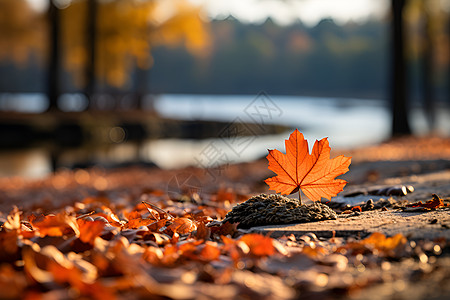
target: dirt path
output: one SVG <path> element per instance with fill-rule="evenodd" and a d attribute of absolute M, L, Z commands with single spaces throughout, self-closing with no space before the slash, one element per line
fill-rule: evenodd
<path fill-rule="evenodd" d="M 275 238 L 283 236 L 293 234 L 298 237 L 311 232 L 315 234 L 319 237 L 330 238 L 333 236 L 340 237 L 355 237 L 360 238 L 365 237 L 374 232 L 380 232 L 388 236 L 392 236 L 399 233 L 403 234 L 409 239 L 429 239 L 444 238 L 450 241 L 450 209 L 443 209 L 438 211 L 422 212 L 403 212 L 399 210 L 393 210 L 383 211 L 379 210 L 362 212 L 357 215 L 342 215 L 336 220 L 329 220 L 317 222 L 287 225 L 273 225 L 254 227 L 247 231 L 267 234 Z"/>
<path fill-rule="evenodd" d="M 379 299 L 450 299 L 450 208 L 446 207 L 428 211 L 404 211 L 406 203 L 429 200 L 436 193 L 448 204 L 450 199 L 450 139 L 412 139 L 394 141 L 381 145 L 348 151 L 346 155 L 353 155 L 353 163 L 344 178 L 349 182 L 344 191 L 329 204 L 339 213 L 336 220 L 287 225 L 253 227 L 244 232 L 254 232 L 272 236 L 274 241 L 256 234 L 258 241 L 240 239 L 243 232 L 234 232 L 232 226 L 216 229 L 216 238 L 207 238 L 207 230 L 203 228 L 202 239 L 198 232 L 171 236 L 161 239 L 142 241 L 127 234 L 127 230 L 116 229 L 113 239 L 95 245 L 95 249 L 107 243 L 115 244 L 101 262 L 110 264 L 97 279 L 106 287 L 114 287 L 120 299 L 155 297 L 160 298 L 194 299 L 200 296 L 204 299 Z M 111 208 L 121 220 L 145 197 L 184 219 L 191 217 L 188 212 L 216 213 L 212 218 L 221 219 L 231 207 L 255 194 L 268 192 L 263 180 L 273 175 L 267 168 L 267 161 L 263 159 L 258 161 L 228 166 L 222 170 L 206 170 L 191 168 L 172 170 L 130 168 L 117 170 L 92 169 L 88 170 L 61 171 L 50 177 L 28 182 L 20 178 L 0 178 L 0 221 L 4 224 L 14 204 L 26 215 L 30 212 L 48 213 L 79 210 L 84 213 Z M 4 292 L 10 287 L 12 300 L 30 289 L 21 268 L 23 261 L 8 261 L 9 257 L 2 257 L 7 264 L 0 264 L 0 298 L 6 298 Z M 34 291 L 50 298 L 73 298 L 74 294 L 63 286 L 46 285 Z M 412 185 L 415 191 L 402 196 L 370 195 L 369 191 L 398 185 Z M 58 241 L 67 246 L 65 238 L 33 237 L 50 251 Z M 180 256 L 176 264 L 166 267 L 162 259 L 166 253 Z M 359 212 L 345 211 L 355 206 L 364 206 L 371 199 L 374 206 L 371 210 Z M 92 251 L 80 251 L 76 253 L 86 262 L 92 262 Z M 25 253 L 43 259 L 42 253 L 27 248 Z M 147 251 L 147 262 L 142 261 L 138 251 Z M 221 230 L 232 238 L 225 245 Z M 178 194 L 179 200 L 170 200 L 169 195 Z M 268 240 L 269 244 L 258 247 L 257 243 Z M 180 179 L 187 179 L 187 185 L 180 185 Z M 215 172 L 216 178 L 211 178 L 209 171 Z M 215 258 L 207 258 L 215 252 Z M 272 249 L 269 255 L 265 254 L 268 249 Z M 114 269 L 116 262 L 121 268 Z M 1 242 L 7 244 L 6 236 Z"/>

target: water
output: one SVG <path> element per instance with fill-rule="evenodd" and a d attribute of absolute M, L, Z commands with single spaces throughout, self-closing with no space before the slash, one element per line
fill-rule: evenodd
<path fill-rule="evenodd" d="M 390 124 L 390 116 L 386 102 L 379 100 L 341 99 L 284 96 L 263 96 L 265 101 L 271 101 L 278 107 L 278 111 L 273 110 L 271 116 L 257 119 L 257 121 L 270 123 L 281 124 L 297 128 L 309 139 L 319 139 L 327 136 L 331 138 L 334 145 L 340 147 L 349 147 L 380 142 L 389 136 Z M 247 121 L 252 121 L 246 109 L 254 100 L 256 105 L 263 106 L 256 96 L 208 96 L 203 95 L 199 96 L 171 95 L 163 95 L 156 100 L 155 107 L 159 113 L 165 116 L 183 119 L 198 120 L 215 120 L 232 121 L 237 118 Z M 259 113 L 267 115 L 267 109 L 262 108 Z"/>
<path fill-rule="evenodd" d="M 168 117 L 189 120 L 219 120 L 232 123 L 237 120 L 252 122 L 264 125 L 269 123 L 285 125 L 293 129 L 298 128 L 310 142 L 310 148 L 316 139 L 329 137 L 331 147 L 346 148 L 378 143 L 389 137 L 390 119 L 387 104 L 380 100 L 342 99 L 284 96 L 274 96 L 262 94 L 256 96 L 248 95 L 163 95 L 157 98 L 154 104 L 155 109 L 162 115 Z M 221 154 L 231 163 L 246 161 L 258 158 L 267 154 L 267 149 L 277 148 L 283 151 L 284 147 L 284 140 L 289 137 L 290 131 L 279 135 L 268 135 L 258 136 L 250 141 L 246 141 L 246 148 L 233 151 L 226 139 L 210 139 L 202 141 L 174 140 L 155 141 L 148 144 L 148 158 L 165 168 L 174 168 L 180 166 L 193 165 L 212 166 L 218 162 L 205 156 L 204 152 L 220 149 Z"/>
<path fill-rule="evenodd" d="M 308 140 L 311 148 L 316 139 L 328 137 L 331 148 L 352 148 L 381 142 L 389 137 L 391 120 L 388 103 L 381 100 L 343 99 L 290 96 L 279 96 L 262 94 L 256 95 L 168 95 L 149 98 L 143 107 L 153 107 L 161 116 L 189 120 L 219 120 L 228 122 L 232 125 L 236 121 L 252 121 L 261 125 L 272 123 L 285 125 L 293 129 L 298 128 Z M 264 135 L 243 139 L 237 144 L 228 139 L 216 138 L 199 141 L 170 139 L 147 142 L 140 151 L 142 158 L 154 162 L 162 168 L 176 168 L 189 165 L 204 166 L 214 166 L 221 162 L 234 163 L 251 160 L 267 155 L 267 149 L 276 148 L 284 152 L 284 140 L 289 137 L 291 131 L 278 135 Z M 21 169 L 15 173 L 32 177 L 41 176 L 49 172 L 48 163 L 40 148 L 33 153 L 24 155 L 31 158 L 25 161 L 21 155 L 17 163 Z M 411 125 L 415 134 L 426 134 L 428 130 L 423 112 L 417 108 L 413 108 L 410 115 Z M 448 106 L 438 110 L 437 119 L 438 134 L 450 137 L 450 114 Z M 14 174 L 14 161 L 4 156 L 0 158 L 7 162 L 7 166 L 0 161 L 0 177 Z M 27 107 L 42 107 L 40 103 L 30 104 L 37 99 L 27 99 Z M 0 106 L 4 108 L 10 102 L 0 98 Z M 74 98 L 69 108 L 78 106 Z M 22 107 L 13 107 L 19 112 Z M 212 154 L 217 155 L 213 160 Z M 19 102 L 14 101 L 17 106 Z"/>
<path fill-rule="evenodd" d="M 298 128 L 309 142 L 310 149 L 315 140 L 328 136 L 331 148 L 352 148 L 379 143 L 389 138 L 390 134 L 391 118 L 388 102 L 381 100 L 320 98 L 295 96 L 278 96 L 261 94 L 256 96 L 246 95 L 164 95 L 157 98 L 154 107 L 162 116 L 190 120 L 220 120 L 232 123 L 236 120 L 251 121 L 263 124 L 270 123 L 287 125 L 292 128 Z M 198 165 L 209 166 L 213 165 L 218 161 L 213 160 L 206 164 L 202 164 L 203 153 L 217 147 L 228 159 L 232 163 L 246 161 L 265 156 L 268 149 L 277 148 L 284 152 L 284 140 L 289 137 L 290 131 L 277 136 L 258 136 L 248 143 L 246 148 L 238 154 L 230 147 L 226 140 L 220 139 L 209 139 L 204 141 L 174 140 L 155 141 L 148 144 L 148 157 L 161 166 L 167 168 L 189 165 Z M 418 108 L 413 108 L 410 113 L 411 127 L 416 134 L 426 134 L 428 130 L 423 112 Z M 445 136 L 450 136 L 450 114 L 449 109 L 445 107 L 437 111 L 437 123 L 438 133 Z M 253 107 L 259 107 L 258 117 L 252 118 Z"/>

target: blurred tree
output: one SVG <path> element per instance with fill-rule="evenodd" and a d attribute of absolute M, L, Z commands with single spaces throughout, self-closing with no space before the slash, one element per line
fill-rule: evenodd
<path fill-rule="evenodd" d="M 445 78 L 445 70 L 449 63 L 449 50 L 448 46 L 449 38 L 446 26 L 449 18 L 443 6 L 443 1 L 433 0 L 426 1 L 418 0 L 410 0 L 407 7 L 405 16 L 408 33 L 408 58 L 412 69 L 416 69 L 419 71 L 411 75 L 413 81 L 419 81 L 420 99 L 421 98 L 425 114 L 430 130 L 435 130 L 436 120 L 436 107 L 437 103 L 445 85 L 443 78 Z"/>
<path fill-rule="evenodd" d="M 407 0 L 391 0 L 392 14 L 392 40 L 391 44 L 392 50 L 392 75 L 391 83 L 392 123 L 392 135 L 395 136 L 411 134 L 411 131 L 408 120 L 407 82 L 406 81 L 406 63 L 404 47 L 403 18 L 403 13 L 406 1 Z"/>
<path fill-rule="evenodd" d="M 60 19 L 60 12 L 54 1 L 50 1 L 48 10 L 49 28 L 49 36 L 50 44 L 48 56 L 49 57 L 48 70 L 47 90 L 48 102 L 49 103 L 48 108 L 49 111 L 53 111 L 58 109 L 58 99 L 61 93 L 60 89 L 61 87 L 60 47 L 60 25 L 59 27 Z"/>
<path fill-rule="evenodd" d="M 431 27 L 431 18 L 430 9 L 425 2 L 422 2 L 423 20 L 423 26 L 422 30 L 423 40 L 422 67 L 422 78 L 423 98 L 425 113 L 428 121 L 429 127 L 432 131 L 435 127 L 435 98 L 433 85 L 434 73 L 433 55 L 434 51 L 433 47 Z"/>
<path fill-rule="evenodd" d="M 314 27 L 309 27 L 299 22 L 284 26 L 274 23 L 270 20 L 261 24 L 247 24 L 231 18 L 224 20 L 214 20 L 210 24 L 213 48 L 207 61 L 193 57 L 181 47 L 171 49 L 165 46 L 153 48 L 155 63 L 151 71 L 153 86 L 163 93 L 256 94 L 262 87 L 271 94 L 289 94 L 343 97 L 357 97 L 381 99 L 385 97 L 386 76 L 388 65 L 387 51 L 388 39 L 386 35 L 387 25 L 377 20 L 371 20 L 362 24 L 349 24 L 341 26 L 329 20 L 322 21 Z M 324 28 L 328 26 L 331 30 L 327 32 Z"/>
<path fill-rule="evenodd" d="M 147 69 L 153 64 L 150 51 L 153 46 L 164 44 L 171 47 L 183 44 L 194 54 L 206 54 L 209 43 L 209 33 L 207 25 L 201 18 L 201 8 L 185 0 L 49 0 L 46 14 L 34 9 L 28 0 L 0 0 L 0 61 L 13 61 L 17 65 L 25 65 L 33 55 L 49 59 L 49 77 L 48 92 L 52 108 L 56 106 L 63 69 L 70 74 L 78 87 L 83 87 L 89 95 L 94 91 L 95 80 L 100 84 L 107 87 L 122 88 L 131 83 L 133 72 L 136 68 Z"/>
<path fill-rule="evenodd" d="M 96 63 L 96 50 L 97 28 L 97 18 L 98 4 L 96 0 L 88 0 L 87 24 L 86 37 L 88 57 L 85 76 L 86 82 L 85 92 L 87 96 L 88 101 L 90 101 L 90 96 L 94 94 L 95 90 L 96 75 L 96 71 L 95 67 Z"/>
<path fill-rule="evenodd" d="M 115 87 L 122 87 L 129 83 L 133 68 L 148 69 L 152 64 L 150 53 L 151 47 L 161 44 L 176 45 L 183 43 L 195 54 L 205 50 L 209 40 L 206 24 L 199 18 L 200 8 L 182 0 L 167 0 L 163 1 L 151 0 L 73 0 L 69 6 L 61 11 L 64 52 L 64 67 L 72 73 L 79 84 L 86 80 L 85 71 L 86 66 L 95 61 L 94 72 L 100 84 L 105 84 Z M 94 35 L 95 45 L 86 46 L 86 34 Z"/>
<path fill-rule="evenodd" d="M 46 38 L 45 23 L 45 17 L 33 10 L 27 0 L 0 0 L 0 60 L 10 60 L 23 67 L 32 53 L 36 53 L 40 58 L 44 58 L 47 47 L 45 42 Z"/>

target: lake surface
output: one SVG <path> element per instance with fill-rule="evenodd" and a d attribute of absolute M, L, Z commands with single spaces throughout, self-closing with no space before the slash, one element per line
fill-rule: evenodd
<path fill-rule="evenodd" d="M 158 112 L 164 116 L 185 119 L 217 120 L 232 121 L 237 118 L 246 121 L 251 121 L 281 124 L 298 128 L 309 139 L 317 139 L 329 136 L 335 146 L 350 147 L 364 144 L 377 143 L 388 137 L 390 128 L 390 116 L 386 102 L 379 100 L 341 99 L 266 95 L 256 96 L 241 96 L 175 95 L 163 95 L 156 99 L 155 107 Z M 258 114 L 255 107 L 258 106 L 260 116 L 252 117 Z"/>
<path fill-rule="evenodd" d="M 389 103 L 381 100 L 305 97 L 297 96 L 281 96 L 262 94 L 257 95 L 160 95 L 154 102 L 155 109 L 163 116 L 191 120 L 221 120 L 233 123 L 235 120 L 252 121 L 263 125 L 268 123 L 283 124 L 293 128 L 298 128 L 308 140 L 311 148 L 316 139 L 328 137 L 332 148 L 350 148 L 379 143 L 390 137 L 391 116 L 389 110 Z M 169 140 L 152 142 L 149 146 L 149 158 L 158 163 L 163 167 L 170 168 L 195 163 L 208 148 L 220 148 L 231 162 L 239 162 L 253 159 L 266 155 L 268 149 L 277 148 L 284 152 L 284 140 L 289 137 L 290 132 L 276 136 L 258 136 L 249 143 L 246 148 L 237 155 L 227 144 L 223 139 L 213 139 L 202 141 L 191 141 Z M 410 111 L 411 126 L 414 132 L 418 135 L 428 133 L 427 124 L 423 113 L 419 108 L 415 108 Z M 437 125 L 439 133 L 445 136 L 450 136 L 450 113 L 448 108 L 443 108 L 438 110 Z"/>

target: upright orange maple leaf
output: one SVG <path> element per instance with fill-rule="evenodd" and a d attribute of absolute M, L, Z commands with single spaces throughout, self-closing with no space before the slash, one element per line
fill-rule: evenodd
<path fill-rule="evenodd" d="M 269 164 L 268 168 L 279 175 L 264 180 L 273 191 L 284 195 L 288 195 L 297 192 L 300 188 L 310 200 L 317 201 L 322 197 L 331 200 L 331 197 L 336 196 L 343 188 L 347 182 L 341 179 L 334 179 L 340 175 L 346 173 L 351 162 L 351 157 L 345 157 L 341 155 L 330 160 L 330 148 L 327 138 L 316 141 L 310 155 L 308 148 L 308 142 L 304 139 L 303 134 L 296 129 L 285 142 L 286 155 L 277 150 L 269 150 L 267 157 Z M 299 199 L 301 200 L 299 192 Z"/>

